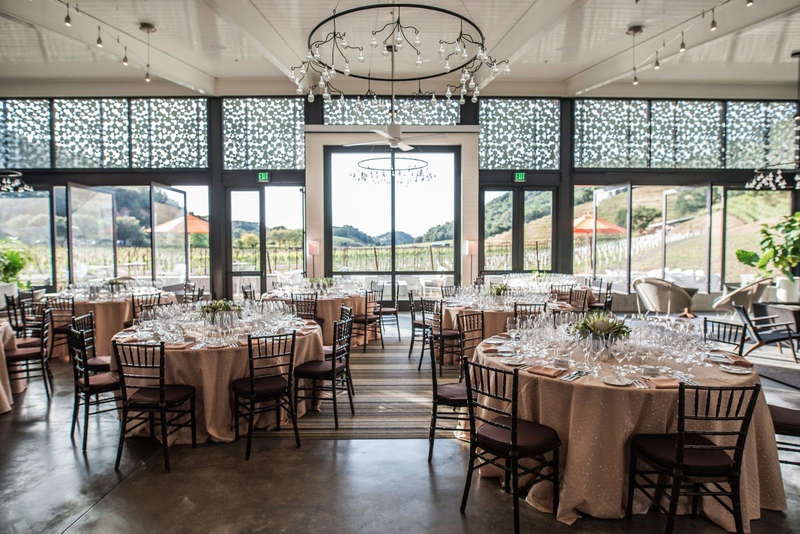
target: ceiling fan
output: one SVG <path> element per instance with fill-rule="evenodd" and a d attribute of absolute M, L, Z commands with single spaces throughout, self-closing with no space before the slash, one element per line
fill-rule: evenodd
<path fill-rule="evenodd" d="M 404 137 L 402 133 L 402 125 L 395 122 L 395 92 L 394 88 L 395 66 L 395 49 L 393 45 L 385 47 L 391 52 L 391 98 L 389 114 L 390 114 L 390 123 L 385 126 L 384 129 L 376 129 L 370 130 L 382 138 L 381 140 L 370 142 L 347 144 L 346 147 L 357 146 L 363 146 L 387 144 L 391 149 L 399 149 L 405 152 L 413 150 L 413 146 L 404 141 L 415 141 L 413 140 L 440 138 L 446 136 L 440 133 L 432 134 L 426 134 Z"/>

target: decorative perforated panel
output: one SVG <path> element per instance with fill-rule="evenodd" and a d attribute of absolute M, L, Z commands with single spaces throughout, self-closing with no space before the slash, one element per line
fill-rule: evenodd
<path fill-rule="evenodd" d="M 241 98 L 223 100 L 224 164 L 225 168 L 230 170 L 249 169 L 305 169 L 304 109 L 303 98 Z"/>
<path fill-rule="evenodd" d="M 374 98 L 346 99 L 333 99 L 325 102 L 324 109 L 324 123 L 330 125 L 384 125 L 390 123 L 390 99 L 382 97 Z M 427 99 L 395 98 L 396 117 L 395 122 L 405 125 L 457 125 L 460 121 L 460 106 L 456 100 L 439 99 L 434 103 Z"/>
<path fill-rule="evenodd" d="M 132 167 L 137 168 L 197 168 L 207 167 L 207 101 L 203 99 L 175 98 L 161 99 L 131 99 Z"/>
<path fill-rule="evenodd" d="M 50 102 L 46 100 L 9 99 L 0 101 L 0 165 L 4 168 L 50 168 Z"/>
<path fill-rule="evenodd" d="M 795 102 L 762 102 L 732 101 L 727 103 L 726 128 L 726 168 L 736 168 L 753 169 L 781 163 L 790 168 L 794 159 L 794 116 L 797 111 Z"/>
<path fill-rule="evenodd" d="M 651 101 L 651 168 L 723 168 L 724 163 L 723 146 L 723 107 L 722 102 L 681 100 L 683 101 Z"/>
<path fill-rule="evenodd" d="M 554 99 L 488 99 L 481 99 L 479 104 L 480 140 L 480 168 L 488 170 L 495 169 L 525 169 L 554 170 L 559 168 L 560 128 L 560 110 L 559 101 Z"/>
<path fill-rule="evenodd" d="M 55 116 L 54 121 L 56 168 L 123 168 L 129 166 L 128 119 L 128 101 L 124 99 L 56 99 L 54 103 Z"/>
<path fill-rule="evenodd" d="M 576 168 L 646 168 L 648 164 L 649 150 L 649 121 L 648 102 L 644 100 L 577 100 L 575 104 L 574 163 Z"/>

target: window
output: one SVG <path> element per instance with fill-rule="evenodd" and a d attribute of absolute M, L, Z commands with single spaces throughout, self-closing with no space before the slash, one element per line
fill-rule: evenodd
<path fill-rule="evenodd" d="M 56 168 L 126 168 L 130 166 L 129 153 L 129 102 L 125 99 L 55 99 L 54 104 L 54 125 L 56 160 Z"/>
<path fill-rule="evenodd" d="M 265 191 L 266 260 L 266 270 L 268 274 L 279 273 L 291 275 L 292 272 L 301 273 L 305 272 L 304 253 L 304 205 L 305 201 L 303 188 L 294 186 L 268 186 Z"/>
<path fill-rule="evenodd" d="M 187 223 L 189 238 L 189 281 L 197 284 L 198 287 L 205 286 L 206 294 L 210 294 L 210 264 L 209 241 L 209 201 L 208 186 L 178 186 L 174 188 L 186 193 Z"/>
<path fill-rule="evenodd" d="M 662 277 L 663 223 L 663 206 L 664 192 L 672 188 L 668 186 L 645 186 L 633 185 L 632 190 L 632 210 L 630 231 L 631 235 L 631 256 L 630 277 L 631 281 L 641 277 L 654 277 L 658 278 Z"/>
<path fill-rule="evenodd" d="M 250 169 L 305 169 L 304 107 L 303 98 L 240 98 L 223 100 L 223 129 L 224 165 L 227 170 Z"/>
<path fill-rule="evenodd" d="M 324 102 L 324 124 L 329 125 L 385 125 L 391 122 L 390 117 L 390 99 L 385 97 L 363 98 L 356 99 L 332 99 Z M 406 125 L 455 125 L 460 123 L 460 106 L 456 100 L 440 99 L 434 103 L 426 99 L 395 98 L 395 122 Z"/>
<path fill-rule="evenodd" d="M 552 269 L 552 239 L 553 217 L 553 191 L 536 191 L 526 190 L 524 194 L 524 270 L 548 271 Z"/>
<path fill-rule="evenodd" d="M 50 158 L 50 102 L 46 100 L 22 99 L 24 100 L 0 100 L 0 166 L 7 169 L 14 168 L 47 168 L 51 167 Z"/>
<path fill-rule="evenodd" d="M 512 253 L 514 240 L 513 223 L 513 190 L 493 190 L 485 189 L 483 193 L 483 214 L 484 218 L 483 231 L 483 271 L 509 271 L 513 270 Z"/>
<path fill-rule="evenodd" d="M 53 270 L 50 191 L 35 191 L 24 193 L 0 193 L 0 248 L 7 247 L 18 251 L 28 259 L 19 275 L 19 281 L 36 286 L 53 286 Z"/>
<path fill-rule="evenodd" d="M 104 188 L 114 193 L 117 248 L 117 262 L 118 276 L 129 277 L 140 280 L 151 280 L 153 276 L 152 266 L 151 231 L 151 186 L 114 186 Z"/>
<path fill-rule="evenodd" d="M 479 146 L 481 169 L 502 169 L 555 170 L 559 168 L 560 127 L 560 102 L 554 99 L 481 99 L 479 106 L 479 121 L 481 126 Z"/>

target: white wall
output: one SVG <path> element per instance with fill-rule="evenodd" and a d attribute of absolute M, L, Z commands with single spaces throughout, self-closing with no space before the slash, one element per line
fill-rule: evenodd
<path fill-rule="evenodd" d="M 306 228 L 308 241 L 318 241 L 320 245 L 320 256 L 316 258 L 316 277 L 323 274 L 325 242 L 324 233 L 324 211 L 326 202 L 324 196 L 324 146 L 342 146 L 346 144 L 376 141 L 376 135 L 369 132 L 370 127 L 308 126 L 306 130 Z M 404 127 L 403 132 L 434 132 L 447 134 L 443 137 L 429 143 L 421 142 L 417 145 L 461 146 L 461 196 L 460 205 L 462 254 L 461 259 L 462 280 L 467 280 L 477 274 L 472 272 L 475 262 L 470 266 L 470 257 L 466 255 L 463 245 L 465 240 L 478 240 L 479 231 L 478 222 L 478 174 L 479 169 L 478 152 L 478 126 L 442 126 L 438 127 Z M 312 270 L 312 258 L 307 257 L 307 271 L 310 277 Z M 354 209 L 360 209 L 355 202 Z"/>

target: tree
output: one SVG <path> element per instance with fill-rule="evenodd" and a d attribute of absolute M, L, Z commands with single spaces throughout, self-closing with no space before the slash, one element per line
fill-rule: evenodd
<path fill-rule="evenodd" d="M 116 235 L 118 240 L 129 246 L 141 247 L 149 245 L 149 240 L 144 231 L 138 219 L 132 216 L 118 216 L 116 219 Z"/>
<path fill-rule="evenodd" d="M 633 208 L 631 224 L 632 230 L 642 232 L 662 213 L 657 209 L 644 206 L 638 206 Z M 627 209 L 624 208 L 617 211 L 615 215 L 615 224 L 622 227 L 627 227 Z"/>
<path fill-rule="evenodd" d="M 194 233 L 190 234 L 189 233 L 190 245 L 193 248 L 209 248 L 209 235 L 200 233 Z"/>
<path fill-rule="evenodd" d="M 234 242 L 238 248 L 258 248 L 260 244 L 260 239 L 258 235 L 251 233 L 246 232 L 242 232 L 241 236 Z"/>

